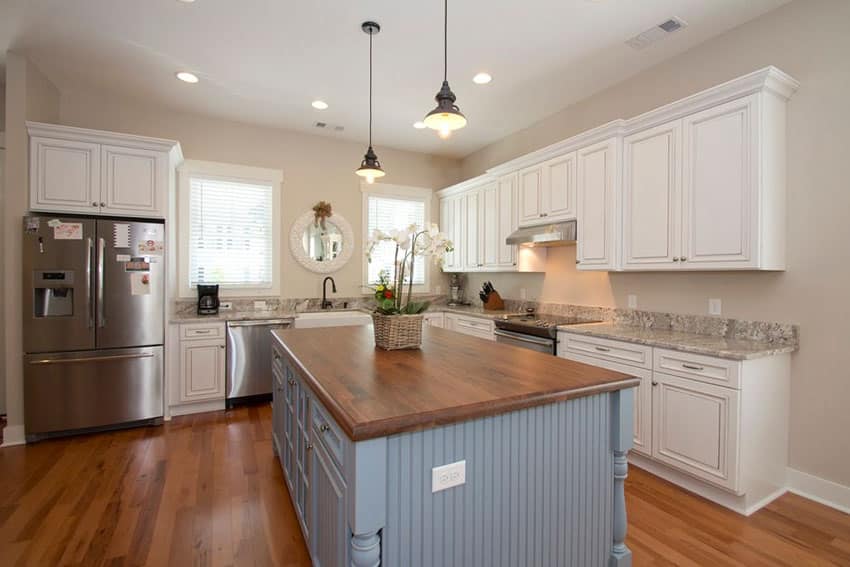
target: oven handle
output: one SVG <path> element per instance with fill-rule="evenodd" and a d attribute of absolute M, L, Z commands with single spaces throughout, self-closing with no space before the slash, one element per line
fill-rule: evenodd
<path fill-rule="evenodd" d="M 555 341 L 552 339 L 540 339 L 513 332 L 501 330 L 494 330 L 494 335 L 503 337 L 540 346 L 551 347 Z"/>

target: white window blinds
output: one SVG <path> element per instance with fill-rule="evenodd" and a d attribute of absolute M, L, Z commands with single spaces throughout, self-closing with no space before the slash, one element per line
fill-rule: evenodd
<path fill-rule="evenodd" d="M 375 229 L 387 232 L 393 229 L 404 229 L 413 224 L 422 229 L 425 225 L 425 201 L 391 197 L 368 195 L 367 231 L 370 236 Z M 394 276 L 395 242 L 382 242 L 373 250 L 372 260 L 368 265 L 368 284 L 377 283 L 380 271 L 385 270 L 390 274 L 391 282 Z M 425 259 L 419 255 L 415 261 L 413 283 L 420 285 L 425 283 Z"/>
<path fill-rule="evenodd" d="M 256 184 L 212 178 L 192 177 L 190 181 L 189 220 L 189 285 L 205 284 L 218 284 L 226 288 L 267 288 L 273 286 L 273 187 L 267 184 Z"/>

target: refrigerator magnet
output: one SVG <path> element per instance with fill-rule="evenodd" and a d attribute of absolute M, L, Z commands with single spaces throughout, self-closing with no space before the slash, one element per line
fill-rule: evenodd
<path fill-rule="evenodd" d="M 150 274 L 146 273 L 131 273 L 131 295 L 135 296 L 144 295 L 149 295 L 151 287 L 150 284 Z"/>

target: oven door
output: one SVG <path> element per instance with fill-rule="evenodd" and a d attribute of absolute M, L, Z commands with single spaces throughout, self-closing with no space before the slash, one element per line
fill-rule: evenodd
<path fill-rule="evenodd" d="M 555 340 L 525 334 L 501 329 L 496 329 L 494 333 L 497 342 L 511 345 L 553 355 L 555 354 Z"/>

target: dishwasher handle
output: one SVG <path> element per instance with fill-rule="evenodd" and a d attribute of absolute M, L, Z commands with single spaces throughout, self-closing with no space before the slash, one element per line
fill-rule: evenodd
<path fill-rule="evenodd" d="M 266 326 L 272 326 L 289 327 L 293 324 L 293 319 L 280 319 L 276 320 L 261 320 L 239 321 L 227 321 L 227 327 L 243 327 Z"/>

